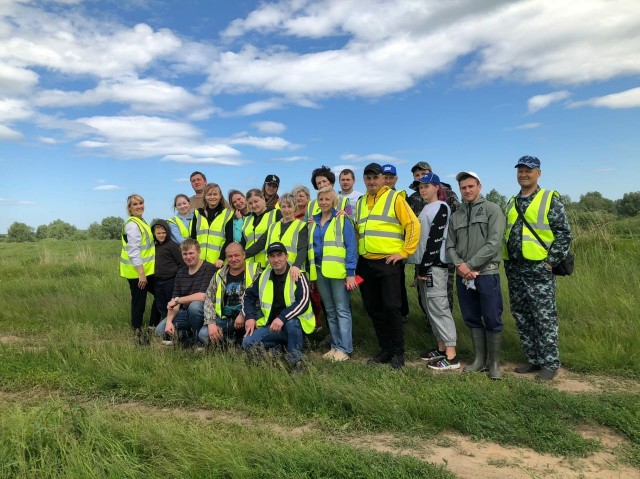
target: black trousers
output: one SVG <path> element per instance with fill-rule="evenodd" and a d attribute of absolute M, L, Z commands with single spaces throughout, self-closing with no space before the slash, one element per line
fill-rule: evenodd
<path fill-rule="evenodd" d="M 356 272 L 365 280 L 360 287 L 365 308 L 372 321 L 379 345 L 381 350 L 396 355 L 403 355 L 405 346 L 404 339 L 404 327 L 401 312 L 402 305 L 401 290 L 401 282 L 403 263 L 387 264 L 385 259 L 373 260 L 360 256 Z"/>
<path fill-rule="evenodd" d="M 147 293 L 155 294 L 154 280 L 154 276 L 152 275 L 147 276 L 147 285 L 142 289 L 138 287 L 138 279 L 128 279 L 131 293 L 131 325 L 134 330 L 139 330 L 142 328 L 145 309 L 146 305 Z"/>

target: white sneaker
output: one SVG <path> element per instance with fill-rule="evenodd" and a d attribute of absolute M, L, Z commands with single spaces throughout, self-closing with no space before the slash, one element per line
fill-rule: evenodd
<path fill-rule="evenodd" d="M 347 361 L 345 360 L 351 359 L 349 355 L 339 350 L 334 350 L 334 354 L 332 360 L 338 362 Z"/>
<path fill-rule="evenodd" d="M 338 351 L 336 349 L 332 349 L 330 350 L 324 354 L 323 353 L 323 358 L 325 359 L 329 359 L 333 360 L 335 357 L 335 355 Z"/>
<path fill-rule="evenodd" d="M 169 346 L 173 345 L 173 340 L 162 340 L 162 344 L 165 346 Z"/>

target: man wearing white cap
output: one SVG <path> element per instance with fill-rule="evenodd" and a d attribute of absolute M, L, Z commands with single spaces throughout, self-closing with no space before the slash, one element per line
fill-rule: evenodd
<path fill-rule="evenodd" d="M 505 225 L 505 217 L 499 206 L 483 198 L 480 193 L 482 187 L 478 174 L 471 171 L 464 171 L 456 176 L 464 203 L 451 217 L 446 245 L 447 257 L 455 266 L 457 271 L 456 286 L 459 304 L 464 321 L 470 329 L 474 348 L 475 358 L 472 364 L 464 368 L 464 372 L 479 372 L 488 369 L 488 376 L 493 379 L 501 379 L 501 373 L 499 365 L 501 341 L 503 301 L 501 291 L 499 269 L 502 255 L 501 248 Z"/>

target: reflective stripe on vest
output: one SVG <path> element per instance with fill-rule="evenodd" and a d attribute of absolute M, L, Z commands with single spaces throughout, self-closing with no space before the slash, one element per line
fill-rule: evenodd
<path fill-rule="evenodd" d="M 217 280 L 216 280 L 218 287 L 216 288 L 215 307 L 216 314 L 219 318 L 223 317 L 222 311 L 223 297 L 223 293 L 227 284 L 222 279 L 221 270 L 216 271 Z M 259 267 L 254 263 L 245 263 L 244 279 L 245 285 L 245 290 L 251 286 L 258 275 L 260 271 Z M 220 287 L 221 285 L 225 285 L 225 287 Z"/>
<path fill-rule="evenodd" d="M 197 210 L 194 213 L 194 217 L 192 221 L 196 221 L 196 238 L 200 246 L 200 259 L 201 259 L 213 264 L 220 258 L 221 251 L 226 239 L 225 231 L 226 225 L 231 219 L 233 215 L 232 211 L 228 209 L 224 209 L 216 217 L 210 225 L 207 218 Z"/>
<path fill-rule="evenodd" d="M 130 258 L 127 249 L 127 241 L 125 241 L 125 227 L 127 223 L 134 222 L 139 227 L 141 234 L 140 255 L 145 276 L 153 275 L 155 270 L 155 246 L 151 229 L 145 221 L 134 216 L 130 216 L 123 226 L 122 233 L 122 247 L 119 266 L 120 276 L 130 279 L 134 279 L 139 277 L 136 268 Z"/>
<path fill-rule="evenodd" d="M 171 223 L 177 226 L 183 239 L 187 239 L 190 235 L 189 231 L 180 217 L 176 215 L 176 216 L 173 217 L 167 220 L 168 223 Z"/>
<path fill-rule="evenodd" d="M 548 214 L 551 204 L 552 197 L 559 194 L 552 190 L 540 189 L 528 207 L 523 213 L 528 223 L 549 248 L 555 238 L 548 221 Z M 548 255 L 548 251 L 539 242 L 523 222 L 522 233 L 522 254 L 525 259 L 536 261 L 540 261 L 546 259 Z M 506 207 L 507 215 L 507 225 L 505 231 L 502 254 L 504 259 L 508 259 L 507 244 L 512 228 L 519 216 L 515 206 L 516 197 L 512 197 Z"/>
<path fill-rule="evenodd" d="M 276 210 L 272 209 L 269 213 L 264 215 L 258 225 L 254 228 L 253 221 L 256 216 L 252 214 L 246 217 L 243 224 L 242 231 L 246 243 L 245 246 L 245 250 L 252 246 L 264 233 L 266 233 L 270 225 L 276 223 Z M 246 260 L 249 262 L 254 262 L 259 264 L 261 268 L 266 268 L 266 249 L 260 252 L 253 257 Z"/>
<path fill-rule="evenodd" d="M 272 268 L 268 267 L 260 276 L 259 281 L 259 290 L 260 306 L 264 316 L 256 321 L 256 326 L 265 326 L 270 315 L 272 306 L 274 293 L 273 288 L 273 281 L 270 280 Z M 306 334 L 310 334 L 315 328 L 315 319 L 310 300 L 308 305 L 304 312 L 297 317 L 300 321 L 303 330 Z M 295 302 L 295 283 L 291 281 L 290 276 L 287 271 L 284 290 L 284 300 L 287 307 Z"/>
<path fill-rule="evenodd" d="M 327 278 L 336 279 L 342 279 L 346 278 L 346 251 L 343 234 L 345 216 L 341 216 L 332 218 L 324 233 L 321 268 L 322 275 Z M 317 279 L 317 273 L 313 245 L 314 233 L 317 225 L 314 220 L 309 233 L 309 245 L 308 254 L 310 266 L 310 277 L 312 281 Z"/>
<path fill-rule="evenodd" d="M 309 202 L 307 206 L 306 216 L 308 218 L 317 214 L 321 212 L 317 199 Z M 345 211 L 348 203 L 349 203 L 349 199 L 346 197 L 339 197 L 339 206 L 338 210 Z"/>
<path fill-rule="evenodd" d="M 289 226 L 283 236 L 281 232 L 283 222 L 279 221 L 269 226 L 268 234 L 265 249 L 274 242 L 281 242 L 286 247 L 288 255 L 288 263 L 292 264 L 296 261 L 298 248 L 299 232 L 306 227 L 305 223 L 297 219 L 295 219 Z"/>
<path fill-rule="evenodd" d="M 376 200 L 371 210 L 368 209 L 366 200 L 369 195 L 364 195 L 358 200 L 356 210 L 356 220 L 359 236 L 359 255 L 370 253 L 388 255 L 400 252 L 404 244 L 404 228 L 396 216 L 395 209 L 396 198 L 399 193 L 393 190 L 389 189 Z"/>

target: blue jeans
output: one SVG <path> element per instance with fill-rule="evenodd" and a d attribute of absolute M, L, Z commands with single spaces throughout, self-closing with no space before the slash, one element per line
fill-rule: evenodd
<path fill-rule="evenodd" d="M 189 345 L 197 340 L 197 334 L 201 328 L 204 322 L 204 302 L 200 301 L 195 301 L 190 303 L 187 309 L 182 309 L 178 312 L 173 321 L 177 336 L 184 345 Z M 164 334 L 166 323 L 166 318 L 160 322 L 156 328 L 156 335 L 161 336 Z"/>
<path fill-rule="evenodd" d="M 219 319 L 215 321 L 217 326 L 221 328 L 223 333 L 223 340 L 227 340 L 232 341 L 239 345 L 242 341 L 244 334 L 244 328 L 236 330 L 234 326 L 235 318 L 233 319 Z M 199 331 L 198 336 L 200 343 L 207 344 L 210 342 L 208 330 L 208 325 L 203 325 Z"/>
<path fill-rule="evenodd" d="M 483 329 L 490 333 L 497 333 L 502 331 L 503 326 L 501 318 L 503 310 L 503 302 L 500 283 L 500 274 L 490 274 L 488 275 L 480 275 L 475 278 L 475 283 L 476 289 L 467 289 L 459 275 L 456 279 L 456 286 L 460 309 L 464 320 L 467 326 L 472 329 Z"/>
<path fill-rule="evenodd" d="M 294 318 L 287 321 L 279 332 L 276 333 L 271 331 L 269 325 L 256 328 L 251 336 L 247 336 L 243 339 L 242 346 L 244 350 L 248 351 L 257 346 L 261 343 L 266 350 L 283 345 L 286 347 L 287 353 L 286 360 L 291 363 L 297 363 L 302 359 L 303 345 L 303 333 L 299 318 Z"/>
<path fill-rule="evenodd" d="M 327 278 L 318 270 L 317 275 L 316 286 L 320 294 L 326 310 L 326 317 L 329 327 L 331 339 L 331 348 L 349 354 L 353 352 L 352 337 L 352 318 L 350 308 L 350 294 L 345 285 L 345 280 Z"/>

